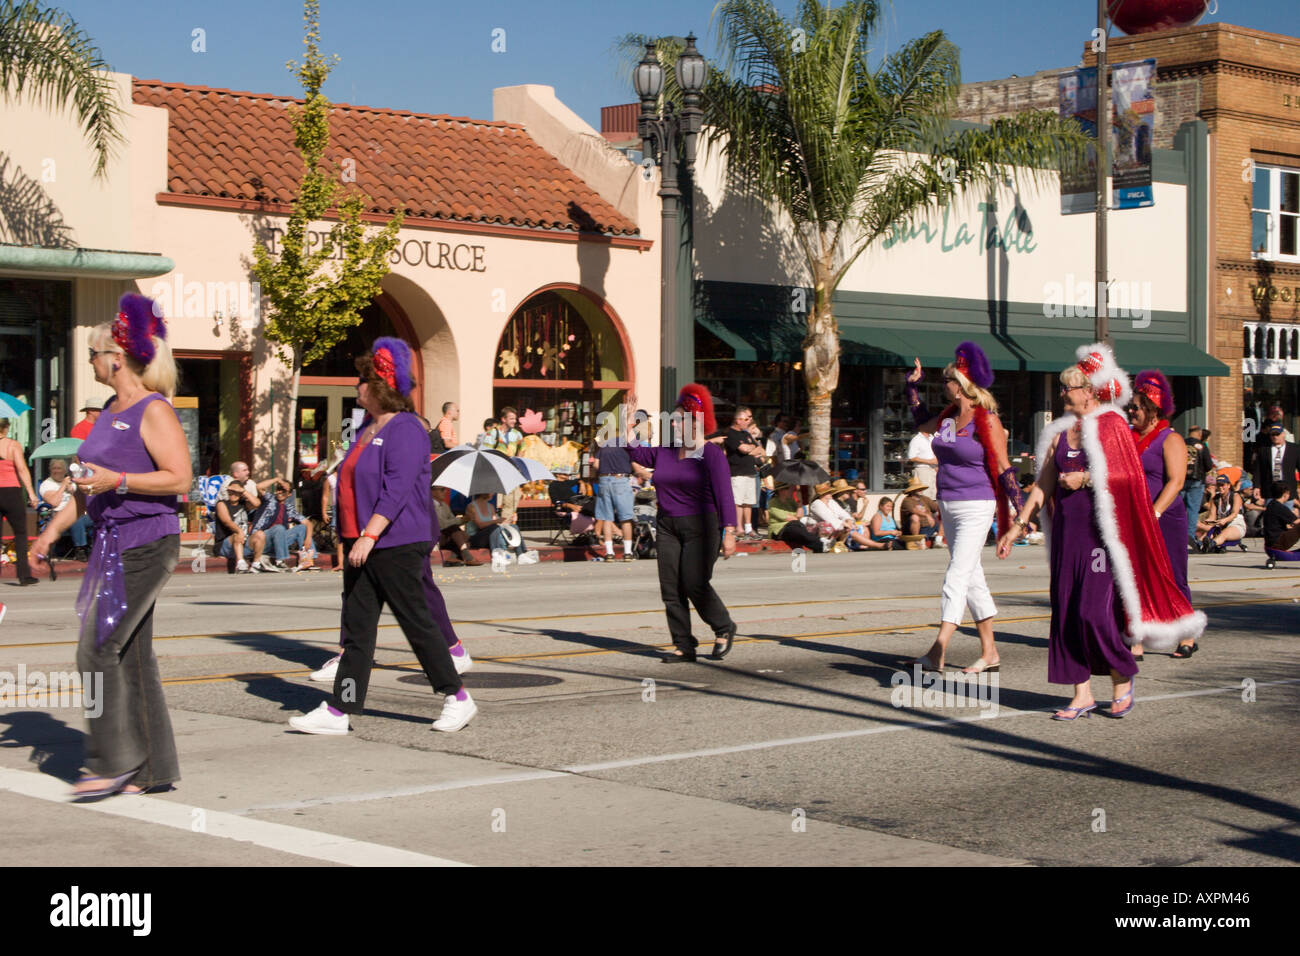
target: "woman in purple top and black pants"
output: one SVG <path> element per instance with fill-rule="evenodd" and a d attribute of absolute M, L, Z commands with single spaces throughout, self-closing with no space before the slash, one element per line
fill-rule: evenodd
<path fill-rule="evenodd" d="M 441 731 L 459 731 L 478 711 L 462 684 L 440 628 L 434 621 L 422 586 L 432 546 L 430 439 L 421 419 L 413 413 L 409 395 L 413 387 L 412 356 L 408 345 L 396 338 L 377 338 L 371 352 L 358 358 L 358 402 L 369 416 L 339 470 L 339 528 L 347 556 L 343 578 L 342 651 L 330 698 L 311 713 L 289 719 L 292 728 L 308 734 L 347 735 L 350 715 L 363 711 L 376 646 L 378 621 L 384 605 L 388 604 L 435 692 L 445 695 L 442 711 L 432 728 Z"/>
<path fill-rule="evenodd" d="M 177 496 L 190 490 L 192 471 L 187 444 L 177 416 L 169 401 L 178 381 L 175 363 L 165 341 L 166 329 L 155 304 L 143 295 L 123 295 L 116 320 L 96 327 L 90 334 L 90 359 L 96 380 L 113 388 L 115 393 L 77 454 L 90 473 L 74 480 L 88 496 L 87 511 L 95 526 L 94 546 L 76 605 L 82 624 L 76 662 L 82 674 L 102 675 L 101 713 L 88 719 L 85 762 L 91 773 L 79 778 L 72 797 L 82 799 L 170 787 L 180 777 L 177 753 L 152 642 L 152 620 L 155 603 L 180 556 Z M 46 556 L 65 528 L 76 520 L 76 508 L 60 510 L 35 543 L 36 554 Z"/>
<path fill-rule="evenodd" d="M 695 662 L 697 643 L 691 633 L 689 601 L 716 634 L 711 658 L 721 660 L 730 650 L 737 628 L 710 582 L 721 542 L 724 558 L 734 555 L 736 515 L 729 468 L 724 450 L 703 438 L 716 430 L 710 394 L 702 385 L 688 384 L 680 394 L 674 416 L 675 431 L 667 445 L 655 447 L 632 445 L 627 448 L 633 462 L 654 470 L 654 483 L 657 495 L 656 548 L 661 591 L 669 628 L 676 650 L 663 656 L 664 663 Z"/>

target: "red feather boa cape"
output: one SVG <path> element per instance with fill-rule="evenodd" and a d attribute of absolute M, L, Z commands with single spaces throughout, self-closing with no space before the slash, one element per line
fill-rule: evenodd
<path fill-rule="evenodd" d="M 1094 519 L 1109 559 L 1109 563 L 1123 607 L 1130 643 L 1141 643 L 1154 650 L 1171 649 L 1179 641 L 1199 637 L 1206 627 L 1206 615 L 1193 609 L 1174 581 L 1167 549 L 1156 520 L 1133 434 L 1123 415 L 1114 406 L 1106 405 L 1080 419 L 1068 414 L 1049 425 L 1040 436 L 1037 452 L 1039 473 L 1051 453 L 1052 440 L 1078 423 L 1092 481 Z"/>
<path fill-rule="evenodd" d="M 997 466 L 998 458 L 991 431 L 991 417 L 987 409 L 975 405 L 973 420 L 975 425 L 976 437 L 984 451 L 985 468 L 995 495 L 998 535 L 1003 534 L 1010 527 L 1011 519 L 1010 501 L 1002 489 Z M 941 421 L 947 418 L 955 418 L 958 412 L 958 406 L 954 404 L 944 409 L 939 417 Z"/>

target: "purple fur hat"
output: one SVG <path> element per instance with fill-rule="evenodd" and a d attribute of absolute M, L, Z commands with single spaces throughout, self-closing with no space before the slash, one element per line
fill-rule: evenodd
<path fill-rule="evenodd" d="M 373 343 L 372 350 L 375 372 L 400 394 L 408 397 L 414 385 L 412 373 L 412 354 L 408 345 L 402 340 L 392 337 L 381 337 Z"/>
<path fill-rule="evenodd" d="M 1148 369 L 1139 372 L 1136 376 L 1134 390 L 1144 394 L 1159 410 L 1162 416 L 1166 419 L 1172 418 L 1176 410 L 1170 383 L 1164 374 L 1158 370 Z"/>
<path fill-rule="evenodd" d="M 955 349 L 954 367 L 973 384 L 980 388 L 986 389 L 990 387 L 995 379 L 986 355 L 982 348 L 972 341 L 964 341 Z"/>
<path fill-rule="evenodd" d="M 155 357 L 156 349 L 151 336 L 166 340 L 166 330 L 157 303 L 147 297 L 134 293 L 126 293 L 119 301 L 119 311 L 112 326 L 112 336 L 116 344 L 125 352 L 142 365 L 149 365 Z"/>

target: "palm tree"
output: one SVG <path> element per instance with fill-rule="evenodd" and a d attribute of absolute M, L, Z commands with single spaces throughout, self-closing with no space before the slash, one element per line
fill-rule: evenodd
<path fill-rule="evenodd" d="M 27 93 L 47 109 L 58 110 L 70 104 L 96 157 L 95 176 L 101 180 L 116 149 L 124 140 L 120 127 L 124 116 L 118 103 L 116 86 L 106 74 L 108 67 L 89 36 L 65 13 L 31 0 L 0 0 L 0 97 L 8 103 Z"/>
<path fill-rule="evenodd" d="M 894 226 L 927 214 L 967 188 L 990 188 L 1027 169 L 1036 184 L 1081 154 L 1087 141 L 1075 124 L 1043 111 L 1024 113 L 980 129 L 954 130 L 950 118 L 960 84 L 959 51 L 939 30 L 909 42 L 870 69 L 868 42 L 882 15 L 879 0 L 850 0 L 837 7 L 801 0 L 795 21 L 786 21 L 767 0 L 725 0 L 716 7 L 720 55 L 704 91 L 705 138 L 708 148 L 726 158 L 728 189 L 773 205 L 788 217 L 812 287 L 803 359 L 814 460 L 828 462 L 831 400 L 838 383 L 840 345 L 831 298 L 851 264 Z"/>

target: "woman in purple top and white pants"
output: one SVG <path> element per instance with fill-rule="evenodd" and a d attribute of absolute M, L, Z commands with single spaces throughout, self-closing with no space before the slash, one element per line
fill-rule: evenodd
<path fill-rule="evenodd" d="M 993 617 L 998 613 L 982 570 L 981 553 L 1000 507 L 1005 525 L 1023 499 L 1006 451 L 1007 436 L 996 414 L 997 404 L 987 390 L 994 379 L 986 357 L 977 344 L 965 341 L 957 347 L 954 362 L 944 369 L 945 393 L 949 406 L 932 419 L 914 390 L 922 375 L 919 358 L 909 379 L 909 403 L 921 432 L 934 435 L 932 449 L 938 463 L 937 492 L 950 558 L 942 588 L 940 629 L 930 650 L 915 662 L 927 669 L 943 671 L 945 650 L 969 606 L 981 644 L 980 657 L 962 672 L 970 674 L 999 670 L 1000 660 L 994 641 Z"/>
<path fill-rule="evenodd" d="M 721 542 L 724 558 L 735 553 L 736 514 L 727 457 L 721 448 L 703 438 L 715 430 L 710 393 L 700 385 L 690 384 L 682 389 L 673 423 L 677 433 L 669 437 L 669 445 L 654 447 L 629 444 L 628 451 L 633 462 L 654 470 L 654 484 L 657 496 L 656 549 L 660 583 L 669 629 L 676 651 L 663 655 L 663 663 L 695 662 L 697 643 L 691 634 L 689 601 L 716 635 L 712 658 L 721 660 L 729 652 L 736 633 L 735 624 L 710 582 Z"/>
<path fill-rule="evenodd" d="M 94 546 L 76 605 L 82 621 L 77 657 L 79 672 L 102 679 L 99 714 L 88 717 L 85 762 L 91 773 L 79 778 L 72 795 L 81 799 L 167 788 L 180 778 L 178 758 L 152 642 L 152 620 L 155 603 L 179 557 L 177 495 L 188 491 L 193 477 L 186 439 L 169 400 L 177 384 L 176 366 L 165 341 L 166 329 L 154 303 L 143 295 L 123 295 L 116 320 L 91 330 L 90 359 L 97 381 L 113 388 L 115 393 L 78 451 L 79 459 L 91 472 L 74 480 L 88 495 L 87 511 L 95 526 Z M 35 543 L 36 554 L 45 556 L 67 526 L 76 520 L 75 508 L 59 511 Z"/>

